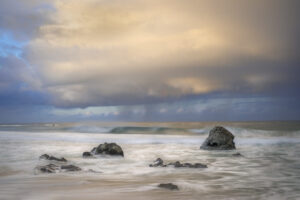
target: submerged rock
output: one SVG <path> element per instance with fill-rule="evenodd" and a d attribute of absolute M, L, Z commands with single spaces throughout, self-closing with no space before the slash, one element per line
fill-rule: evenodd
<path fill-rule="evenodd" d="M 93 154 L 90 152 L 84 152 L 82 156 L 85 158 L 89 157 L 93 157 Z"/>
<path fill-rule="evenodd" d="M 160 158 L 156 159 L 153 163 L 154 164 L 150 164 L 149 167 L 161 167 L 174 166 L 176 168 L 207 168 L 207 165 L 199 163 L 193 163 L 195 164 L 189 163 L 180 163 L 180 161 L 178 161 L 164 165 L 164 161 Z"/>
<path fill-rule="evenodd" d="M 244 156 L 240 153 L 238 152 L 233 154 L 232 155 L 232 156 L 236 157 L 240 157 Z"/>
<path fill-rule="evenodd" d="M 63 158 L 59 158 L 52 156 L 51 156 L 47 154 L 44 154 L 40 156 L 39 159 L 52 160 L 62 162 L 67 162 L 67 160 L 66 159 L 62 157 Z"/>
<path fill-rule="evenodd" d="M 124 158 L 124 154 L 123 151 L 121 147 L 115 143 L 103 143 L 105 144 L 100 144 L 94 151 L 95 154 L 99 154 L 112 155 L 123 156 Z"/>
<path fill-rule="evenodd" d="M 171 183 L 162 183 L 158 185 L 158 187 L 167 189 L 172 190 L 179 190 L 178 186 Z"/>
<path fill-rule="evenodd" d="M 164 167 L 167 165 L 163 165 L 163 161 L 164 162 L 161 158 L 157 158 L 153 163 L 154 164 L 150 164 L 149 167 L 156 167 L 160 166 Z"/>
<path fill-rule="evenodd" d="M 38 167 L 34 168 L 40 172 L 45 173 L 55 173 L 59 170 L 59 166 L 58 166 L 54 164 L 47 164 L 49 165 L 41 166 L 36 166 Z"/>
<path fill-rule="evenodd" d="M 81 168 L 78 167 L 74 165 L 62 165 L 61 168 L 62 170 L 67 171 L 81 171 Z"/>
<path fill-rule="evenodd" d="M 97 173 L 102 173 L 104 172 L 94 170 L 92 169 L 88 169 L 87 173 L 88 172 Z"/>
<path fill-rule="evenodd" d="M 209 150 L 231 150 L 236 149 L 234 141 L 234 135 L 226 129 L 225 128 L 220 126 L 215 126 L 210 132 L 208 137 L 201 146 L 200 149 Z"/>
<path fill-rule="evenodd" d="M 77 171 L 81 171 L 81 168 L 78 167 L 74 165 L 70 165 L 64 164 L 58 162 L 54 164 L 52 163 L 45 165 L 35 167 L 35 171 L 37 172 L 44 173 L 53 173 L 62 172 Z M 57 158 L 53 156 L 49 156 L 48 154 L 44 154 L 39 157 L 40 159 L 44 159 L 50 161 L 55 161 L 66 162 L 68 161 L 64 158 Z"/>
<path fill-rule="evenodd" d="M 60 166 L 53 164 L 50 164 L 42 166 L 38 166 L 34 169 L 42 173 L 55 173 L 65 171 L 63 172 L 77 171 L 81 171 L 81 168 L 78 167 L 74 165 L 64 165 Z"/>
<path fill-rule="evenodd" d="M 168 166 L 174 166 L 176 168 L 207 168 L 207 165 L 199 163 L 193 163 L 195 164 L 189 163 L 181 163 L 178 161 L 174 162 L 176 163 L 169 163 Z"/>

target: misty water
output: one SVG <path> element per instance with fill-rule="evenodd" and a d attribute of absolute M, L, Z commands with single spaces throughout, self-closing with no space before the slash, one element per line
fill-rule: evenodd
<path fill-rule="evenodd" d="M 291 199 L 289 200 L 300 199 L 300 122 L 281 122 L 197 123 L 101 123 L 92 122 L 88 123 L 32 124 L 0 125 L 0 199 L 44 200 L 77 199 L 172 199 Z M 222 125 L 235 134 L 236 150 L 228 151 L 208 151 L 198 149 L 208 135 L 209 130 L 216 125 Z M 39 156 L 45 153 L 65 158 L 71 163 L 83 169 L 79 172 L 65 172 L 53 174 L 42 174 L 36 172 L 35 167 L 48 162 L 39 160 Z M 82 158 L 82 153 L 104 142 L 115 142 L 121 146 L 125 154 L 124 158 L 106 156 L 88 159 Z M 175 161 L 206 164 L 209 168 L 199 169 L 165 167 L 152 168 L 148 166 L 158 157 L 167 162 Z M 172 191 L 156 187 L 161 183 L 172 183 L 178 185 L 179 191 Z M 239 157 L 231 155 L 238 152 L 244 155 Z"/>

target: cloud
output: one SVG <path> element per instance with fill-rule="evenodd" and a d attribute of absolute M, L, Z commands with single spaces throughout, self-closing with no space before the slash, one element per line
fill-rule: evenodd
<path fill-rule="evenodd" d="M 49 22 L 50 19 L 48 15 L 50 11 L 53 11 L 53 7 L 47 2 L 52 2 L 47 0 L 28 0 L 24 1 L 10 0 L 1 0 L 0 13 L 0 32 L 8 31 L 16 41 L 25 41 L 29 39 L 34 36 L 37 32 L 39 26 L 46 22 Z"/>
<path fill-rule="evenodd" d="M 99 121 L 248 121 L 271 120 L 295 120 L 299 119 L 299 101 L 295 100 L 279 99 L 260 97 L 240 97 L 238 98 L 233 97 L 229 98 L 203 98 L 199 100 L 179 101 L 171 103 L 151 104 L 145 105 L 102 107 L 74 108 L 56 108 L 52 106 L 37 106 L 33 107 L 21 105 L 4 106 L 0 106 L 1 113 L 0 118 L 1 123 L 14 123 L 37 122 L 62 122 L 88 120 Z"/>
<path fill-rule="evenodd" d="M 158 2 L 129 0 L 125 2 L 117 0 L 109 1 L 101 1 L 91 0 L 83 1 L 75 0 L 67 1 L 59 0 L 52 5 L 55 9 L 50 13 L 51 23 L 46 23 L 40 26 L 37 36 L 31 40 L 25 52 L 26 57 L 32 65 L 39 78 L 39 89 L 49 92 L 52 96 L 54 105 L 64 107 L 138 104 L 160 102 L 169 99 L 194 95 L 200 95 L 218 92 L 253 93 L 267 93 L 274 88 L 288 83 L 290 78 L 297 68 L 299 63 L 295 56 L 299 51 L 298 47 L 293 44 L 298 38 L 299 26 L 296 6 L 299 2 L 293 1 L 284 2 L 280 1 L 224 1 L 220 2 L 204 1 L 171 1 L 167 0 Z"/>
<path fill-rule="evenodd" d="M 226 95 L 234 97 L 245 96 L 273 96 L 299 98 L 295 93 L 300 82 L 298 77 L 299 71 L 299 38 L 300 30 L 298 9 L 299 1 L 262 0 L 246 1 L 232 0 L 228 1 L 188 0 L 190 1 L 172 0 L 154 1 L 124 0 L 66 0 L 44 1 L 35 0 L 21 1 L 3 0 L 0 7 L 0 29 L 8 32 L 15 42 L 25 44 L 21 46 L 4 46 L 17 63 L 11 67 L 4 67 L 1 72 L 0 87 L 10 90 L 16 84 L 26 85 L 26 89 L 40 94 L 40 104 L 51 104 L 58 107 L 81 108 L 97 106 L 136 105 L 156 103 L 173 102 L 184 99 L 192 100 Z M 3 58 L 0 62 L 2 66 L 12 66 L 7 63 L 10 58 Z M 184 113 L 184 108 L 175 108 L 178 113 Z M 169 113 L 161 107 L 157 113 Z M 50 100 L 45 100 L 46 95 Z"/>
<path fill-rule="evenodd" d="M 17 1 L 3 0 L 0 4 L 0 107 L 1 111 L 6 110 L 5 106 L 9 106 L 8 110 L 12 109 L 11 113 L 14 113 L 14 107 L 21 105 L 25 106 L 32 105 L 44 105 L 47 101 L 46 94 L 42 92 L 34 90 L 32 86 L 40 81 L 35 75 L 35 69 L 30 66 L 24 55 L 24 49 L 27 45 L 29 40 L 33 38 L 37 32 L 39 27 L 45 22 L 49 22 L 47 14 L 51 6 L 44 1 L 29 0 L 27 1 Z"/>

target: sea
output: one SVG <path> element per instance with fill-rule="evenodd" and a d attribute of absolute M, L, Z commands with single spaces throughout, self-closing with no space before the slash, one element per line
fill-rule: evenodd
<path fill-rule="evenodd" d="M 275 200 L 295 200 L 300 199 L 300 121 L 270 121 L 266 122 L 168 122 L 164 123 L 152 122 L 143 123 L 125 122 L 83 122 L 61 123 L 13 124 L 0 124 L 0 200 L 94 200 L 98 199 L 111 200 L 157 200 L 176 199 L 193 200 L 256 200 L 260 199 Z M 213 151 L 201 150 L 200 146 L 214 126 L 223 126 L 235 135 L 236 150 L 222 151 Z M 38 159 L 43 154 L 47 154 L 68 159 L 68 163 L 80 167 L 82 171 L 75 172 L 41 173 L 36 170 L 36 166 L 45 165 L 47 161 Z M 95 158 L 83 158 L 81 153 L 88 151 L 104 142 L 114 142 L 121 146 L 124 152 L 124 157 L 106 155 Z M 157 158 L 163 159 L 166 163 L 175 161 L 207 164 L 206 168 L 148 167 Z M 161 183 L 172 183 L 178 186 L 179 190 L 169 190 L 157 187 Z M 238 152 L 242 156 L 233 156 Z"/>

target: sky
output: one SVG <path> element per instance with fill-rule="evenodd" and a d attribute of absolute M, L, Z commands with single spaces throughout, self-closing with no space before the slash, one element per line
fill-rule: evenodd
<path fill-rule="evenodd" d="M 0 123 L 54 122 L 91 120 L 108 121 L 251 121 L 274 120 L 300 120 L 300 46 L 300 15 L 299 10 L 300 4 L 299 0 L 162 0 L 158 1 L 148 0 L 0 0 Z"/>

